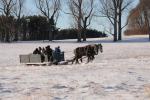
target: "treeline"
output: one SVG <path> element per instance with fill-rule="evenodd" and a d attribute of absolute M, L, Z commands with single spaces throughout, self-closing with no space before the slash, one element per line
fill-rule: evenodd
<path fill-rule="evenodd" d="M 55 37 L 56 40 L 63 39 L 76 39 L 77 37 L 77 33 L 78 31 L 77 30 L 72 28 L 73 29 L 65 29 L 58 31 L 58 32 Z M 104 33 L 96 30 L 94 29 L 87 29 L 86 34 L 87 38 L 94 38 L 103 37 L 107 37 L 107 34 Z M 81 32 L 81 37 L 83 37 L 83 35 Z"/>
<path fill-rule="evenodd" d="M 76 39 L 77 37 L 77 30 L 75 29 L 66 29 L 60 30 L 60 31 L 56 28 L 52 30 L 51 30 L 49 26 L 49 23 L 46 18 L 47 17 L 39 16 L 34 15 L 36 16 L 32 16 L 22 17 L 20 20 L 19 33 L 17 32 L 18 30 L 17 26 L 18 24 L 17 19 L 11 16 L 10 17 L 0 16 L 0 41 L 5 42 L 18 41 L 18 40 L 22 41 L 35 40 L 49 40 L 49 38 L 51 38 L 56 39 L 54 40 L 63 39 Z M 88 38 L 105 37 L 106 35 L 107 34 L 97 31 L 98 30 L 87 29 L 86 33 L 87 37 Z M 51 32 L 50 34 L 54 33 L 53 34 L 53 36 L 48 34 L 50 33 L 49 32 Z"/>
<path fill-rule="evenodd" d="M 49 35 L 48 36 L 49 24 L 45 17 L 39 16 L 34 16 L 22 17 L 19 22 L 19 25 L 17 20 L 18 19 L 16 19 L 12 16 L 7 17 L 5 16 L 0 16 L 0 41 L 4 42 L 8 42 L 22 40 L 40 40 L 41 38 L 46 39 L 48 39 Z"/>

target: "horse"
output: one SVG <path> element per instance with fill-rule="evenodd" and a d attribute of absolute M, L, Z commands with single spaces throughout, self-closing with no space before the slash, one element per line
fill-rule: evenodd
<path fill-rule="evenodd" d="M 75 49 L 74 50 L 74 55 L 75 55 L 72 61 L 72 65 L 73 64 L 75 60 L 77 64 L 78 63 L 79 63 L 78 59 L 79 61 L 79 58 L 82 63 L 82 57 L 88 55 L 86 53 L 87 49 L 86 45 L 85 47 L 78 47 Z"/>
<path fill-rule="evenodd" d="M 98 55 L 99 51 L 102 52 L 103 52 L 103 49 L 101 44 L 94 44 L 92 45 L 87 45 L 83 47 L 77 47 L 74 51 L 74 55 L 75 55 L 72 61 L 72 64 L 75 60 L 77 64 L 78 63 L 79 63 L 78 59 L 79 61 L 79 58 L 82 63 L 82 57 L 85 56 L 88 58 L 87 61 L 88 62 L 93 60 L 96 58 L 93 56 Z"/>
<path fill-rule="evenodd" d="M 87 62 L 91 61 L 95 59 L 95 55 L 98 55 L 99 51 L 102 53 L 103 52 L 103 48 L 101 44 L 95 44 L 91 45 L 88 45 L 87 54 L 88 61 Z"/>

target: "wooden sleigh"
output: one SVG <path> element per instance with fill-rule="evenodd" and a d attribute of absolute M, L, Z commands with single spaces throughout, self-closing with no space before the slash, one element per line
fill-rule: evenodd
<path fill-rule="evenodd" d="M 64 57 L 64 52 L 62 52 L 58 54 L 57 53 L 53 53 L 52 58 L 53 56 L 53 62 L 49 62 L 47 56 L 48 55 L 44 55 L 45 60 L 43 61 L 45 62 L 42 62 L 41 55 L 37 54 L 29 54 L 19 55 L 21 65 L 22 64 L 24 64 L 30 66 L 32 65 L 37 66 L 50 66 L 54 64 L 55 65 L 66 65 L 70 62 L 72 61 L 70 60 L 65 60 Z"/>

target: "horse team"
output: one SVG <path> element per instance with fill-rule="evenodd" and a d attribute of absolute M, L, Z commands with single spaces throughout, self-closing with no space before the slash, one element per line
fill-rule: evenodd
<path fill-rule="evenodd" d="M 74 51 L 74 57 L 72 61 L 72 65 L 75 61 L 75 63 L 79 63 L 79 59 L 82 63 L 83 57 L 87 57 L 87 63 L 95 59 L 95 55 L 98 55 L 99 51 L 102 53 L 103 52 L 103 48 L 102 44 L 91 44 L 93 45 L 88 45 L 81 47 L 77 47 Z"/>

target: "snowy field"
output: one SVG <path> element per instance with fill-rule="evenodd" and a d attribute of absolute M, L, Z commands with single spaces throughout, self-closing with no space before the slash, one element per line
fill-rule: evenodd
<path fill-rule="evenodd" d="M 74 40 L 49 42 L 45 41 L 27 42 L 9 43 L 11 44 L 3 43 L 0 44 L 0 100 L 150 100 L 150 44 L 146 36 L 139 37 L 129 37 L 124 40 L 125 41 L 114 43 L 109 39 L 95 39 L 89 40 L 85 43 L 76 43 Z M 94 61 L 87 64 L 86 63 L 70 65 L 63 65 L 55 66 L 57 65 L 49 66 L 26 66 L 19 63 L 19 54 L 26 54 L 31 53 L 37 47 L 41 46 L 43 47 L 49 45 L 53 48 L 59 45 L 61 49 L 65 51 L 65 58 L 70 59 L 73 55 L 73 49 L 79 46 L 83 46 L 88 44 L 92 44 L 95 43 L 102 43 L 104 52 L 99 54 Z"/>

